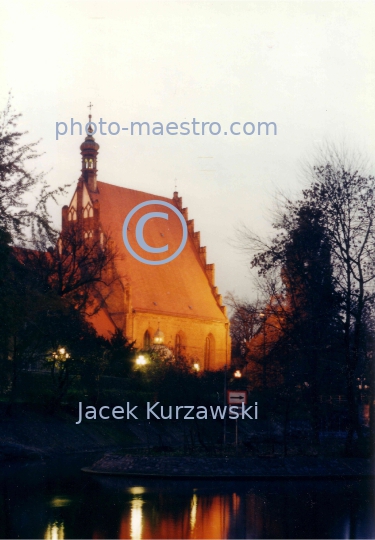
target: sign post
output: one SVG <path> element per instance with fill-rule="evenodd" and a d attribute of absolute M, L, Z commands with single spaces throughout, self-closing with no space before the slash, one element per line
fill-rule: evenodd
<path fill-rule="evenodd" d="M 238 406 L 242 406 L 242 403 L 247 404 L 247 391 L 236 391 L 228 390 L 227 393 L 227 404 L 232 406 L 234 405 Z M 235 440 L 236 452 L 237 454 L 238 446 L 238 418 L 236 418 L 235 435 Z"/>
<path fill-rule="evenodd" d="M 227 404 L 230 405 L 241 405 L 242 403 L 247 404 L 247 391 L 238 391 L 228 390 L 227 393 Z"/>

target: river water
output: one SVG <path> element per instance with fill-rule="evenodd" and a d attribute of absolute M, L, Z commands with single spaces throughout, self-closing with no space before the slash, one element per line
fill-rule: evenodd
<path fill-rule="evenodd" d="M 375 538 L 375 529 L 371 480 L 355 481 L 234 481 L 142 480 L 90 475 L 80 472 L 80 467 L 94 462 L 93 456 L 77 458 L 33 463 L 7 463 L 0 466 L 1 499 L 0 504 L 0 538 L 39 538 L 53 540 L 72 538 L 108 539 L 127 538 L 134 540 L 146 539 L 189 538 L 203 539 L 232 538 L 290 539 L 295 538 Z"/>

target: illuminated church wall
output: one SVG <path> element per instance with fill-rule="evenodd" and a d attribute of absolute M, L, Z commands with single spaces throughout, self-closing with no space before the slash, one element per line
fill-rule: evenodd
<path fill-rule="evenodd" d="M 182 199 L 176 191 L 171 199 L 102 182 L 97 180 L 97 158 L 99 147 L 90 132 L 81 146 L 82 172 L 70 205 L 62 208 L 62 230 L 74 223 L 82 223 L 85 238 L 100 240 L 110 231 L 111 238 L 119 253 L 112 270 L 119 278 L 111 287 L 111 292 L 100 313 L 90 319 L 98 333 L 108 338 L 117 326 L 129 340 L 135 341 L 137 349 L 143 349 L 152 344 L 153 337 L 158 328 L 163 332 L 165 345 L 175 354 L 179 354 L 199 363 L 199 369 L 219 369 L 230 362 L 230 348 L 229 321 L 219 293 L 215 284 L 215 265 L 206 263 L 206 247 L 200 246 L 200 233 L 194 230 L 194 220 L 188 219 L 188 210 L 182 206 Z M 157 266 L 145 264 L 134 258 L 126 249 L 122 235 L 122 228 L 125 218 L 133 208 L 142 203 L 151 200 L 167 202 L 179 210 L 185 220 L 188 233 L 188 240 L 180 255 L 169 263 Z M 151 219 L 144 231 L 146 243 L 153 246 L 162 240 L 175 250 L 181 241 L 181 224 L 172 211 L 168 219 Z M 134 226 L 130 221 L 129 236 L 135 238 Z M 155 204 L 155 210 L 160 210 L 160 204 Z M 154 210 L 151 204 L 149 211 Z"/>

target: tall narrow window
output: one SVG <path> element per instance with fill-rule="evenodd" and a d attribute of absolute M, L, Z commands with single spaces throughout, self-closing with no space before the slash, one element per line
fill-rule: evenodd
<path fill-rule="evenodd" d="M 93 217 L 93 208 L 89 202 L 84 209 L 83 213 L 83 217 L 85 218 L 89 217 Z"/>
<path fill-rule="evenodd" d="M 150 348 L 151 344 L 151 336 L 149 331 L 147 329 L 145 333 L 144 332 L 144 336 L 143 345 L 145 349 L 146 349 Z"/>
<path fill-rule="evenodd" d="M 208 370 L 212 369 L 214 363 L 215 351 L 215 347 L 214 336 L 210 333 L 206 338 L 205 342 L 204 359 L 204 370 Z"/>
<path fill-rule="evenodd" d="M 77 213 L 75 208 L 73 207 L 70 208 L 68 215 L 68 221 L 75 221 L 77 218 Z"/>
<path fill-rule="evenodd" d="M 178 358 L 181 354 L 181 338 L 180 334 L 176 334 L 175 341 L 175 354 Z"/>

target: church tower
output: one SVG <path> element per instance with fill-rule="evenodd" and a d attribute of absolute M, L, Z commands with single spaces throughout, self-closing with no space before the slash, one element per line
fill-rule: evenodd
<path fill-rule="evenodd" d="M 90 113 L 89 118 L 89 124 L 88 133 L 84 141 L 80 147 L 82 158 L 82 177 L 90 192 L 97 193 L 97 157 L 99 149 L 99 144 L 95 140 L 93 136 L 93 129 L 91 125 L 91 120 L 92 116 Z"/>

